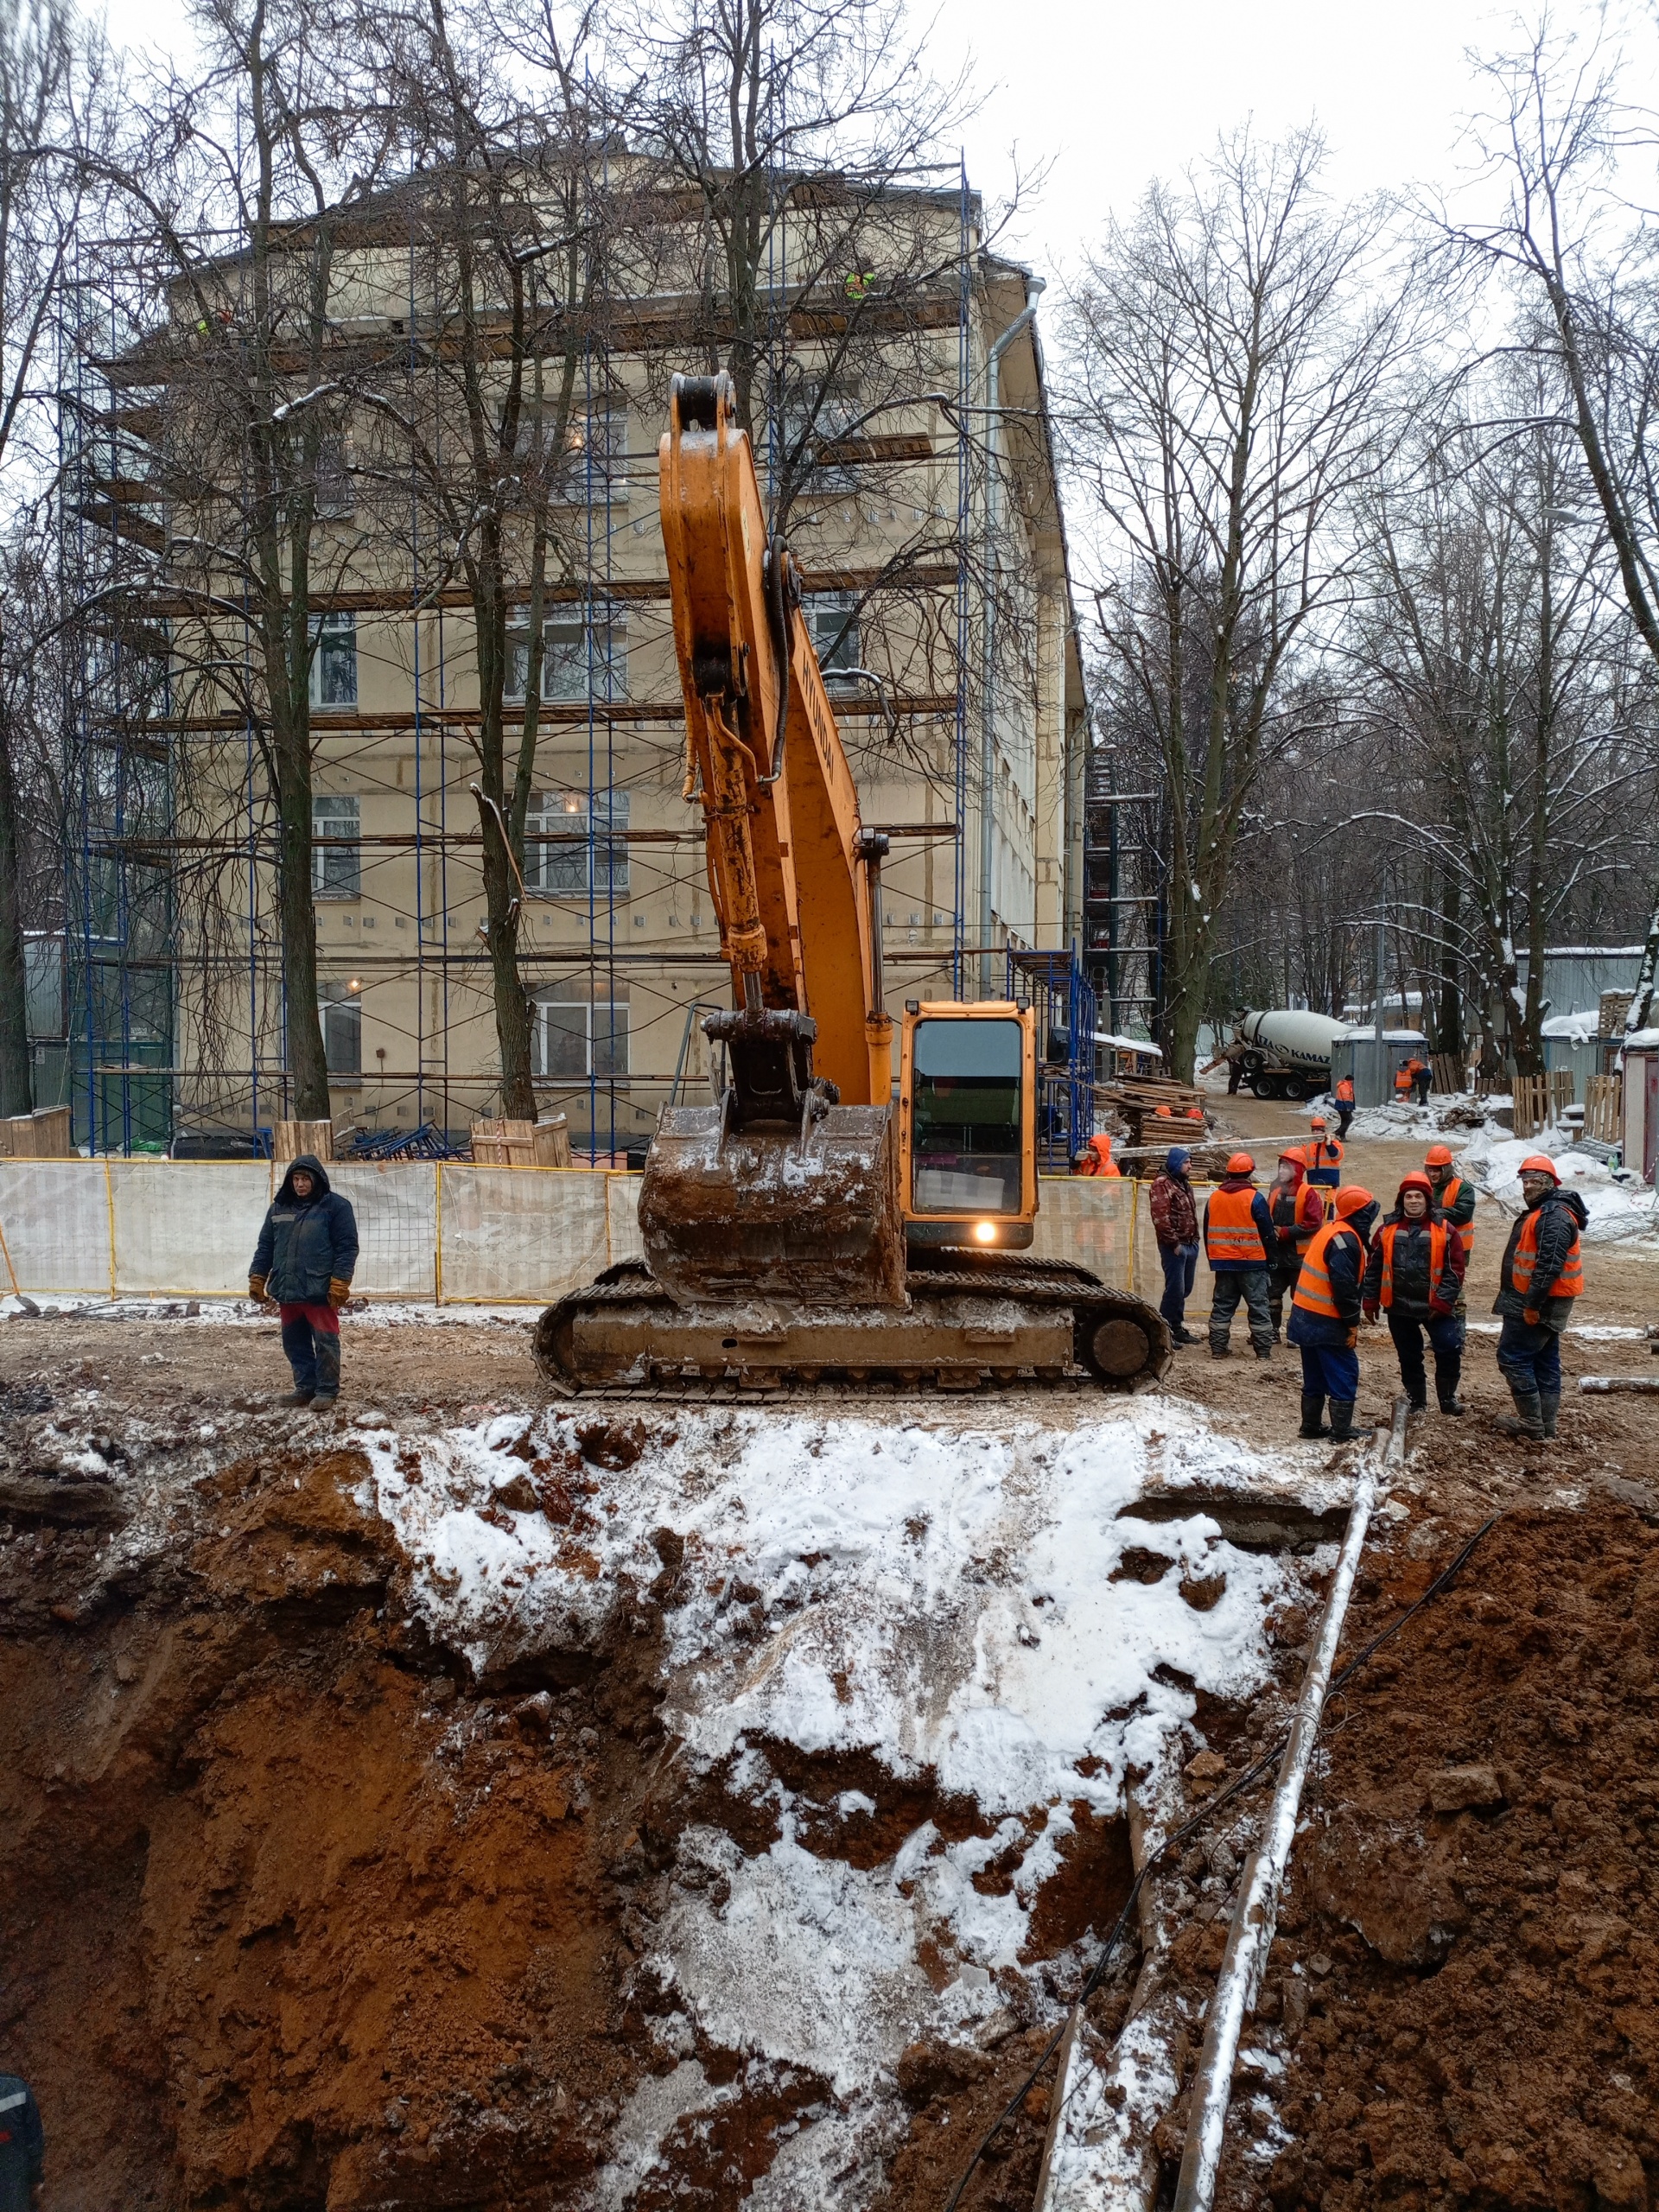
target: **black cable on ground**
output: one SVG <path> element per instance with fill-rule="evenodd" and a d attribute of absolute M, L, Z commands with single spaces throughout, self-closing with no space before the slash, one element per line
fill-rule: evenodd
<path fill-rule="evenodd" d="M 1075 2003 L 1080 2009 L 1098 1987 L 1134 1911 L 1144 1881 L 1179 1847 L 1205 1827 L 1223 1807 L 1251 1788 L 1280 1758 L 1288 1741 L 1288 1728 L 1281 1732 L 1257 1760 L 1168 1835 L 1135 1875 L 1125 1902 Z M 1415 1615 L 1452 1584 L 1484 1537 L 1503 1516 L 1501 1512 L 1488 1518 L 1417 1599 L 1400 1617 L 1366 1644 L 1328 1685 L 1325 1702 L 1351 1681 L 1383 1644 L 1397 1635 Z M 982 2138 L 947 2201 L 944 2212 L 956 2212 L 965 2188 L 998 2133 L 1016 2114 L 1064 2037 L 1067 2023 L 1060 2022 L 1031 2070 Z"/>

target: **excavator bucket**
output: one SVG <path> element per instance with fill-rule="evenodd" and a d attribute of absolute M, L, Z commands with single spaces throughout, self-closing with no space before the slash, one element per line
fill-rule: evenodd
<path fill-rule="evenodd" d="M 763 1126 L 734 1128 L 725 1108 L 677 1108 L 664 1112 L 648 1159 L 639 1207 L 641 1230 L 651 1275 L 677 1303 L 688 1307 L 738 1301 L 777 1301 L 791 1307 L 902 1306 L 906 1304 L 904 1235 L 899 1198 L 897 1147 L 892 1110 L 884 1106 L 824 1107 L 799 1130 Z"/>

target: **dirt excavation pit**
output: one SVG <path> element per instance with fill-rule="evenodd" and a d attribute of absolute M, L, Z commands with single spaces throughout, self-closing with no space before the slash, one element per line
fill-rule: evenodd
<path fill-rule="evenodd" d="M 887 1411 L 483 1406 L 405 1357 L 364 1416 L 329 1421 L 186 1400 L 167 1375 L 111 1390 L 90 1328 L 67 1365 L 14 1364 L 0 1384 L 0 2065 L 32 2081 L 46 2113 L 50 2212 L 136 2205 L 326 2212 L 403 2205 L 936 2212 L 1067 2014 L 1153 1829 L 1200 1806 L 1271 1745 L 1294 1698 L 1343 1523 L 1348 1465 L 1320 1446 L 1253 1446 L 1179 1398 L 960 1406 L 908 1424 Z M 1395 1620 L 1495 1507 L 1505 1508 L 1453 1591 L 1411 1623 L 1339 1702 L 1311 1782 L 1281 1936 L 1246 2042 L 1222 2191 L 1230 2212 L 1357 2212 L 1373 2204 L 1644 2212 L 1659 2152 L 1654 2083 L 1659 1981 L 1644 1925 L 1659 1802 L 1652 1704 L 1659 1506 L 1636 1476 L 1637 1401 L 1580 1407 L 1552 1456 L 1429 1421 L 1367 1548 L 1347 1648 Z M 1262 1792 L 1220 1816 L 1154 1888 L 1168 1952 L 1169 2094 L 1142 2113 L 1154 2190 L 1172 2187 L 1203 2012 Z M 1052 2063 L 968 2183 L 963 2212 L 1031 2206 L 1057 2078 Z M 1137 1921 L 1087 2012 L 1103 2050 L 1128 2019 L 1147 1929 Z"/>

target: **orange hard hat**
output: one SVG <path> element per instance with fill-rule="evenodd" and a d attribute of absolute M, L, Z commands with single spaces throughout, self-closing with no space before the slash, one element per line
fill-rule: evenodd
<path fill-rule="evenodd" d="M 1452 1165 L 1452 1155 L 1449 1147 L 1444 1144 L 1437 1144 L 1431 1147 L 1426 1154 L 1425 1165 L 1430 1166 Z"/>
<path fill-rule="evenodd" d="M 1522 1175 L 1535 1173 L 1546 1174 L 1559 1183 L 1560 1176 L 1554 1161 L 1548 1155 L 1535 1154 L 1523 1159 L 1518 1172 Z"/>
<path fill-rule="evenodd" d="M 1154 1117 L 1173 1118 L 1170 1107 L 1166 1103 L 1160 1103 L 1154 1109 Z"/>
<path fill-rule="evenodd" d="M 1344 1187 L 1338 1192 L 1336 1202 L 1338 1217 L 1345 1219 L 1369 1205 L 1376 1204 L 1372 1194 L 1360 1185 L 1351 1185 Z"/>
<path fill-rule="evenodd" d="M 1226 1173 L 1230 1175 L 1249 1175 L 1254 1173 L 1255 1166 L 1253 1157 L 1248 1154 L 1241 1151 L 1230 1156 L 1226 1164 Z"/>
<path fill-rule="evenodd" d="M 1327 1127 L 1325 1117 L 1317 1116 L 1311 1118 L 1310 1129 L 1323 1130 Z"/>
<path fill-rule="evenodd" d="M 1432 1201 L 1434 1189 L 1427 1174 L 1422 1171 L 1409 1171 L 1402 1178 L 1399 1185 L 1399 1194 L 1402 1198 L 1408 1189 L 1421 1190 Z"/>

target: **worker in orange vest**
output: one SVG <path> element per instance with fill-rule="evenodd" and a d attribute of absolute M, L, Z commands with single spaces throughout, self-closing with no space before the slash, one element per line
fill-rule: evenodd
<path fill-rule="evenodd" d="M 1339 1139 L 1330 1138 L 1325 1118 L 1315 1116 L 1311 1122 L 1312 1139 L 1301 1152 L 1307 1182 L 1317 1188 L 1332 1193 L 1340 1183 L 1344 1148 Z M 1327 1218 L 1334 1216 L 1334 1198 L 1328 1196 L 1324 1202 Z"/>
<path fill-rule="evenodd" d="M 1283 1323 L 1283 1300 L 1294 1289 L 1303 1256 L 1312 1238 L 1325 1220 L 1325 1196 L 1306 1179 L 1306 1163 L 1302 1149 L 1288 1149 L 1280 1154 L 1277 1176 L 1268 1198 L 1276 1236 L 1269 1262 L 1269 1304 L 1274 1342 L 1278 1343 Z"/>
<path fill-rule="evenodd" d="M 1414 1411 L 1427 1409 L 1427 1378 L 1423 1339 L 1426 1334 L 1434 1354 L 1437 1400 L 1442 1414 L 1461 1415 L 1464 1408 L 1458 1395 L 1465 1332 L 1461 1313 L 1464 1255 L 1461 1241 L 1437 1206 L 1428 1174 L 1412 1170 L 1400 1183 L 1394 1211 L 1382 1221 L 1373 1239 L 1361 1293 L 1365 1319 L 1374 1325 L 1385 1314 L 1399 1361 L 1402 1381 Z"/>
<path fill-rule="evenodd" d="M 1555 1436 L 1561 1391 L 1560 1339 L 1583 1287 L 1581 1233 L 1588 1222 L 1586 1210 L 1578 1193 L 1562 1189 L 1554 1161 L 1540 1153 L 1522 1160 L 1520 1173 L 1525 1208 L 1511 1231 L 1503 1258 L 1499 1293 L 1492 1310 L 1502 1320 L 1496 1357 L 1515 1401 L 1516 1417 L 1501 1417 L 1496 1425 L 1505 1433 L 1540 1440 Z"/>
<path fill-rule="evenodd" d="M 1473 1250 L 1476 1189 L 1471 1180 L 1454 1175 L 1452 1154 L 1446 1145 L 1437 1143 L 1427 1149 L 1424 1166 L 1433 1189 L 1434 1205 L 1438 1205 L 1449 1225 L 1458 1232 L 1465 1255 L 1465 1268 Z"/>
<path fill-rule="evenodd" d="M 1363 1186 L 1348 1185 L 1337 1194 L 1337 1217 L 1317 1231 L 1306 1253 L 1294 1295 L 1287 1338 L 1300 1351 L 1303 1366 L 1300 1436 L 1310 1440 L 1326 1435 L 1341 1443 L 1370 1431 L 1355 1430 L 1353 1421 L 1359 1374 L 1356 1346 L 1362 1307 L 1361 1287 L 1369 1252 L 1368 1239 L 1377 1203 Z M 1330 1399 L 1331 1427 L 1325 1429 L 1322 1419 L 1326 1397 Z"/>
<path fill-rule="evenodd" d="M 1354 1081 L 1351 1075 L 1344 1075 L 1336 1084 L 1333 1096 L 1338 1124 L 1338 1140 L 1345 1144 L 1350 1126 L 1356 1109 Z"/>
<path fill-rule="evenodd" d="M 1415 1079 L 1415 1063 L 1414 1058 L 1409 1056 L 1401 1060 L 1392 1079 L 1395 1103 L 1410 1103 Z"/>
<path fill-rule="evenodd" d="M 1271 1359 L 1273 1333 L 1268 1300 L 1268 1260 L 1277 1238 L 1268 1200 L 1254 1185 L 1255 1162 L 1250 1154 L 1239 1151 L 1227 1160 L 1225 1174 L 1205 1204 L 1203 1240 L 1214 1279 L 1208 1333 L 1212 1358 L 1230 1357 L 1230 1325 L 1242 1298 L 1247 1310 L 1250 1341 L 1258 1360 Z"/>
<path fill-rule="evenodd" d="M 1074 1155 L 1072 1167 L 1073 1174 L 1121 1179 L 1121 1171 L 1111 1157 L 1112 1139 L 1109 1134 L 1099 1133 L 1091 1137 L 1086 1148 Z"/>

